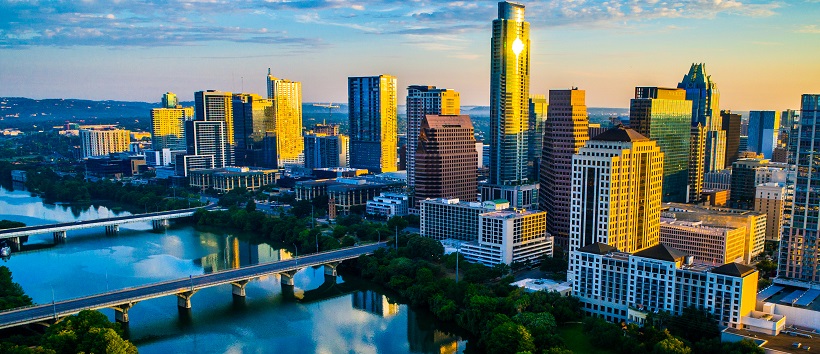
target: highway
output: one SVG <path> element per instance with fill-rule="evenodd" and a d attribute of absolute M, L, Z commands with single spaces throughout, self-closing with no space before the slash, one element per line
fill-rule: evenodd
<path fill-rule="evenodd" d="M 321 265 L 356 258 L 361 255 L 373 253 L 378 248 L 385 247 L 387 243 L 377 243 L 368 245 L 358 246 L 308 255 L 294 259 L 261 264 L 179 279 L 133 287 L 90 296 L 28 307 L 6 312 L 0 312 L 0 329 L 55 319 L 77 313 L 83 310 L 90 310 L 113 307 L 168 295 L 173 295 L 209 287 L 257 278 L 265 275 L 298 270 L 307 267 Z"/>

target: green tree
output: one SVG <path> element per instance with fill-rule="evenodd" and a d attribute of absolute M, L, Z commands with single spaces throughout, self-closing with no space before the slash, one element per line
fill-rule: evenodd
<path fill-rule="evenodd" d="M 674 337 L 671 337 L 658 342 L 653 346 L 652 354 L 691 354 L 692 350 L 688 347 L 680 340 Z"/>
<path fill-rule="evenodd" d="M 26 295 L 22 288 L 18 283 L 14 282 L 11 271 L 6 266 L 0 266 L 0 311 L 30 305 L 32 304 L 32 299 Z"/>
<path fill-rule="evenodd" d="M 249 213 L 256 211 L 256 204 L 254 200 L 252 199 L 250 199 L 246 204 L 245 206 L 245 210 Z"/>
<path fill-rule="evenodd" d="M 670 333 L 674 335 L 679 336 L 693 343 L 705 339 L 714 338 L 719 336 L 720 332 L 717 321 L 714 316 L 703 309 L 692 307 L 688 307 L 683 309 L 681 314 L 676 316 L 671 316 L 666 325 Z"/>
<path fill-rule="evenodd" d="M 399 216 L 395 216 L 391 218 L 387 221 L 388 230 L 389 229 L 393 231 L 397 230 L 400 231 L 404 230 L 408 225 L 409 224 L 403 217 Z"/>
<path fill-rule="evenodd" d="M 419 258 L 429 260 L 440 260 L 444 253 L 444 249 L 442 245 L 439 241 L 430 238 L 418 236 L 410 237 L 406 247 L 411 258 Z"/>
<path fill-rule="evenodd" d="M 494 327 L 486 339 L 486 345 L 487 353 L 496 354 L 512 354 L 529 351 L 531 352 L 535 350 L 535 346 L 531 335 L 524 326 L 513 322 L 507 322 Z"/>

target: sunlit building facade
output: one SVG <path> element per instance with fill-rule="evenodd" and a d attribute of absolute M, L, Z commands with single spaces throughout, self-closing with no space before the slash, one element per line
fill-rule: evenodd
<path fill-rule="evenodd" d="M 227 166 L 231 166 L 230 155 L 226 141 L 226 136 L 225 132 L 227 129 L 224 122 L 220 121 L 196 121 L 186 121 L 186 138 L 188 155 L 213 156 L 213 168 L 223 168 Z"/>
<path fill-rule="evenodd" d="M 529 119 L 528 158 L 527 163 L 530 170 L 530 181 L 539 181 L 540 175 L 540 164 L 543 145 L 544 126 L 547 118 L 548 106 L 547 97 L 542 94 L 537 95 L 531 95 L 529 99 Z"/>
<path fill-rule="evenodd" d="M 452 89 L 437 88 L 434 86 L 412 85 L 407 88 L 408 92 L 406 99 L 407 132 L 406 165 L 408 187 L 412 191 L 415 187 L 416 165 L 415 154 L 418 147 L 419 137 L 422 121 L 426 115 L 460 115 L 460 94 Z"/>
<path fill-rule="evenodd" d="M 279 79 L 271 75 L 269 69 L 267 78 L 268 98 L 272 100 L 274 121 L 268 133 L 268 137 L 274 139 L 277 168 L 294 165 L 301 166 L 303 162 L 304 143 L 302 135 L 302 98 L 301 83 L 283 79 Z"/>
<path fill-rule="evenodd" d="M 719 102 L 720 95 L 716 84 L 706 72 L 705 63 L 694 63 L 677 87 L 686 90 L 686 99 L 692 101 L 692 122 L 693 126 L 699 123 L 706 128 L 706 155 L 704 161 L 704 173 L 725 168 L 726 134 L 722 127 L 722 121 L 720 117 Z"/>
<path fill-rule="evenodd" d="M 388 75 L 366 77 L 348 77 L 348 96 L 350 147 L 350 166 L 356 168 L 363 168 L 376 173 L 393 172 L 397 171 L 397 81 L 395 77 Z"/>
<path fill-rule="evenodd" d="M 110 128 L 94 128 L 90 129 L 83 129 L 79 130 L 79 134 L 81 142 L 82 158 L 87 158 L 95 156 L 105 156 L 111 153 L 125 152 L 129 150 L 130 138 L 130 131 L 126 130 Z"/>
<path fill-rule="evenodd" d="M 155 108 L 150 111 L 152 127 L 151 135 L 152 143 L 152 149 L 157 150 L 161 150 L 167 148 L 173 150 L 180 150 L 185 149 L 185 135 L 184 127 L 185 121 L 193 118 L 193 107 L 178 108 Z"/>
<path fill-rule="evenodd" d="M 268 132 L 272 132 L 274 128 L 274 121 L 273 102 L 258 95 L 257 94 L 234 94 L 232 103 L 234 122 L 234 140 L 236 144 L 234 149 L 235 165 L 240 166 L 268 167 L 273 168 L 278 167 L 275 158 L 266 155 L 274 154 L 276 150 L 265 150 L 265 142 Z"/>

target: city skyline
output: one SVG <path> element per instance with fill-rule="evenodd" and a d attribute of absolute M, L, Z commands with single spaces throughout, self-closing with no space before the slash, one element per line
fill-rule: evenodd
<path fill-rule="evenodd" d="M 422 3 L 321 1 L 255 3 L 172 3 L 161 8 L 140 2 L 125 1 L 114 4 L 75 3 L 38 6 L 13 2 L 0 2 L 4 19 L 0 28 L 0 52 L 6 65 L 0 68 L 1 96 L 132 100 L 153 102 L 165 91 L 177 92 L 181 101 L 193 100 L 193 92 L 207 89 L 261 93 L 266 92 L 261 76 L 269 66 L 282 78 L 304 82 L 304 101 L 346 102 L 346 77 L 382 73 L 397 76 L 401 88 L 416 84 L 435 85 L 461 91 L 463 105 L 489 105 L 489 24 L 496 12 L 495 1 L 473 3 L 451 2 Z M 627 107 L 635 86 L 673 87 L 691 62 L 707 62 L 711 76 L 721 84 L 721 108 L 737 110 L 780 110 L 799 107 L 800 93 L 815 92 L 820 70 L 812 61 L 820 52 L 820 46 L 808 45 L 820 40 L 816 0 L 789 2 L 696 1 L 679 4 L 660 3 L 626 4 L 593 1 L 582 4 L 524 1 L 532 27 L 531 93 L 546 93 L 549 89 L 579 87 L 588 91 L 588 105 L 598 107 Z M 399 104 L 403 104 L 405 92 L 399 92 Z"/>

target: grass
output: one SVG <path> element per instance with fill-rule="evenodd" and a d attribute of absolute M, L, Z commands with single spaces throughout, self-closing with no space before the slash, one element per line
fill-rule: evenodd
<path fill-rule="evenodd" d="M 611 352 L 600 349 L 593 346 L 592 342 L 594 339 L 588 336 L 583 333 L 583 325 L 580 323 L 568 323 L 559 325 L 558 333 L 564 341 L 568 349 L 572 350 L 575 354 L 611 354 Z"/>

